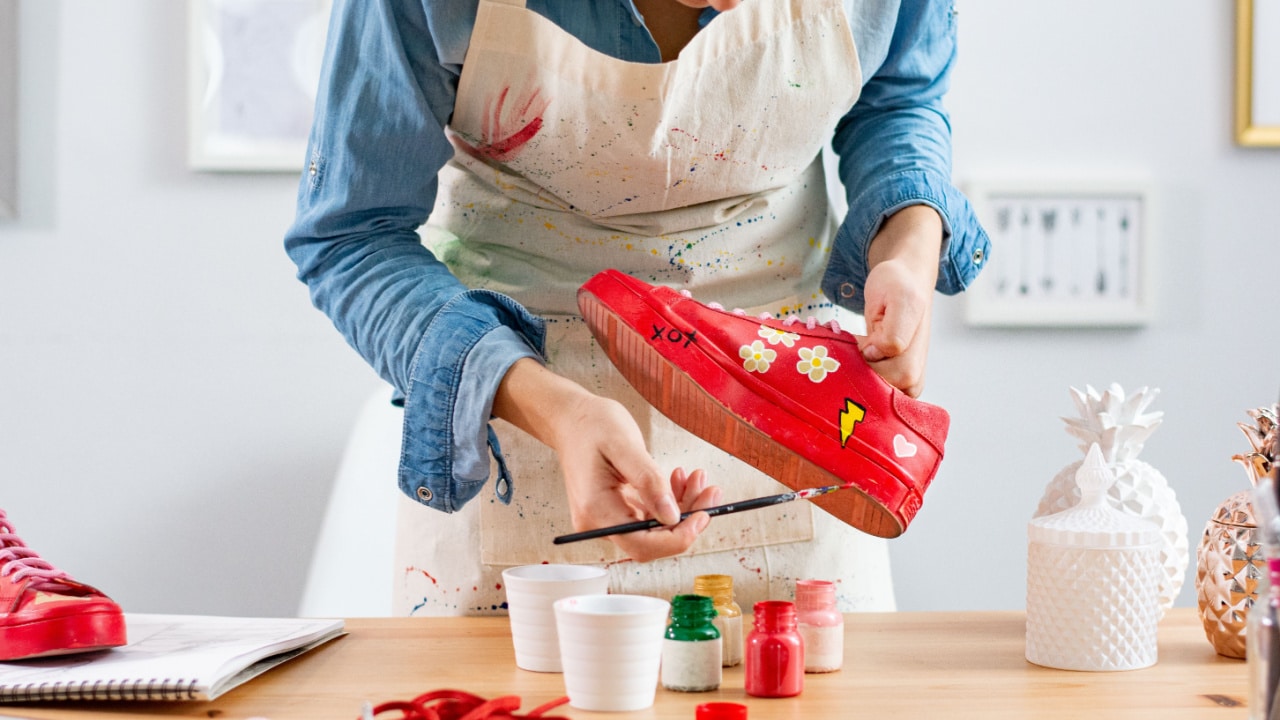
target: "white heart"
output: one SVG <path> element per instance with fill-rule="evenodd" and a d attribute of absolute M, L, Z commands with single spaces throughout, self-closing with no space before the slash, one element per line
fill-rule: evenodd
<path fill-rule="evenodd" d="M 897 457 L 902 458 L 907 458 L 914 457 L 918 450 L 917 446 L 909 441 L 902 434 L 896 434 L 893 439 L 894 451 Z"/>

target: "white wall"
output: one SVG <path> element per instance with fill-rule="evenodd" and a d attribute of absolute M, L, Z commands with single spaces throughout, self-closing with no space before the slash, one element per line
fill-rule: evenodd
<path fill-rule="evenodd" d="M 34 549 L 85 581 L 100 585 L 133 611 L 293 614 L 343 442 L 363 399 L 380 384 L 309 302 L 279 244 L 291 216 L 295 181 L 287 175 L 195 174 L 185 167 L 185 4 L 164 0 L 115 2 L 20 0 L 20 217 L 0 223 L 0 505 Z M 990 330 L 965 326 L 962 299 L 938 299 L 927 397 L 954 415 L 947 460 L 910 532 L 891 543 L 900 608 L 909 609 L 1021 608 L 1025 589 L 1025 526 L 1046 483 L 1079 453 L 1058 417 L 1073 412 L 1069 386 L 1156 385 L 1165 421 L 1143 454 L 1175 487 L 1191 526 L 1193 546 L 1215 504 L 1248 484 L 1229 456 L 1248 447 L 1235 423 L 1280 393 L 1271 268 L 1280 267 L 1275 216 L 1280 194 L 1280 150 L 1240 149 L 1231 142 L 1233 4 L 1195 0 L 1059 1 L 971 0 L 960 5 L 962 55 L 949 103 L 955 123 L 957 180 L 1148 176 L 1158 202 L 1157 315 L 1143 330 Z M 1190 572 L 1179 605 L 1194 605 Z"/>
<path fill-rule="evenodd" d="M 1275 215 L 1280 195 L 1280 149 L 1241 149 L 1232 143 L 1234 4 L 1193 0 L 1125 2 L 1032 2 L 973 0 L 960 4 L 960 59 L 950 100 L 955 138 L 956 180 L 992 177 L 1067 178 L 1144 175 L 1150 179 L 1155 202 L 1157 314 L 1143 330 L 1014 331 L 970 328 L 963 324 L 963 300 L 949 298 L 938 305 L 927 395 L 954 413 L 948 456 L 911 531 L 891 545 L 901 608 L 1021 608 L 1025 597 L 1025 527 L 1045 486 L 1059 469 L 1081 456 L 1058 417 L 1075 414 L 1068 387 L 1153 386 L 1162 390 L 1152 409 L 1164 411 L 1164 420 L 1141 456 L 1167 476 L 1189 521 L 1192 552 L 1216 504 L 1249 485 L 1243 470 L 1228 458 L 1250 447 L 1235 423 L 1249 420 L 1244 410 L 1275 402 L 1280 394 L 1274 275 L 1280 261 Z M 1194 605 L 1194 557 L 1178 605 Z"/>
<path fill-rule="evenodd" d="M 31 547 L 84 581 L 100 585 L 130 610 L 292 614 L 340 451 L 356 409 L 378 382 L 307 299 L 279 242 L 291 217 L 296 179 L 282 175 L 198 175 L 185 167 L 186 3 L 167 1 L 22 1 L 20 9 L 20 217 L 0 228 L 0 503 Z"/>

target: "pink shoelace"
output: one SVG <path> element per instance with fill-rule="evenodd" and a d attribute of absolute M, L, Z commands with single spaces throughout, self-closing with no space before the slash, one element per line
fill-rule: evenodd
<path fill-rule="evenodd" d="M 29 587 L 37 589 L 49 589 L 58 585 L 56 581 L 68 579 L 68 574 L 55 568 L 47 561 L 40 558 L 36 552 L 28 548 L 9 523 L 5 512 L 0 509 L 0 579 L 7 578 L 15 584 L 28 577 L 35 578 Z"/>
<path fill-rule="evenodd" d="M 519 696 L 505 696 L 486 701 L 482 698 L 462 691 L 445 689 L 428 692 L 409 701 L 390 701 L 373 707 L 366 703 L 359 720 L 373 720 L 382 713 L 397 711 L 401 713 L 395 720 L 519 720 L 525 718 L 540 718 L 544 720 L 567 720 L 559 716 L 548 716 L 543 713 L 568 702 L 568 697 L 562 697 L 535 708 L 526 715 L 515 714 L 521 703 Z"/>
<path fill-rule="evenodd" d="M 833 319 L 824 323 L 820 323 L 812 316 L 802 319 L 797 315 L 791 314 L 781 321 L 783 325 L 789 327 L 799 323 L 804 323 L 807 329 L 812 330 L 821 325 L 829 328 L 835 332 L 843 332 L 837 320 Z M 721 311 L 730 312 L 735 315 L 747 317 L 748 313 L 739 307 L 728 311 L 722 304 L 715 302 L 710 302 L 705 305 L 711 309 Z M 755 317 L 760 320 L 771 320 L 775 319 L 773 314 L 764 311 Z M 692 294 L 687 290 L 682 289 L 678 291 L 685 298 L 693 299 Z"/>

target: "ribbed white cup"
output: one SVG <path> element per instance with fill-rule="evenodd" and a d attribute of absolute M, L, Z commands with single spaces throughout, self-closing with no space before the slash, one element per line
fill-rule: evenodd
<path fill-rule="evenodd" d="M 664 599 L 635 595 L 593 595 L 564 598 L 554 604 L 567 697 L 572 707 L 592 711 L 634 711 L 652 707 L 659 677 L 661 655 L 670 603 Z"/>
<path fill-rule="evenodd" d="M 538 672 L 562 672 L 553 603 L 557 600 L 565 597 L 608 593 L 608 575 L 605 569 L 593 566 L 560 564 L 541 564 L 509 568 L 503 571 L 509 618 L 517 666 L 523 669 Z"/>

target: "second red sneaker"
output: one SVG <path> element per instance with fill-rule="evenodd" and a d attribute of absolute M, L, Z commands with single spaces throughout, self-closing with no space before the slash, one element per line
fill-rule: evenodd
<path fill-rule="evenodd" d="M 5 512 L 0 509 L 0 661 L 6 661 L 96 650 L 125 645 L 126 629 L 124 617 L 118 605 L 96 589 L 73 580 L 64 572 L 56 569 L 24 544 L 9 524 Z"/>
<path fill-rule="evenodd" d="M 950 418 L 944 409 L 914 399 L 889 385 L 863 360 L 853 336 L 834 327 L 790 318 L 755 317 L 700 303 L 670 288 L 650 285 L 613 269 L 593 277 L 579 289 L 578 304 L 587 324 L 611 361 L 644 398 L 676 423 L 794 490 L 845 483 L 856 491 L 825 494 L 814 501 L 837 518 L 869 534 L 890 538 L 901 534 L 916 515 L 942 458 Z"/>

